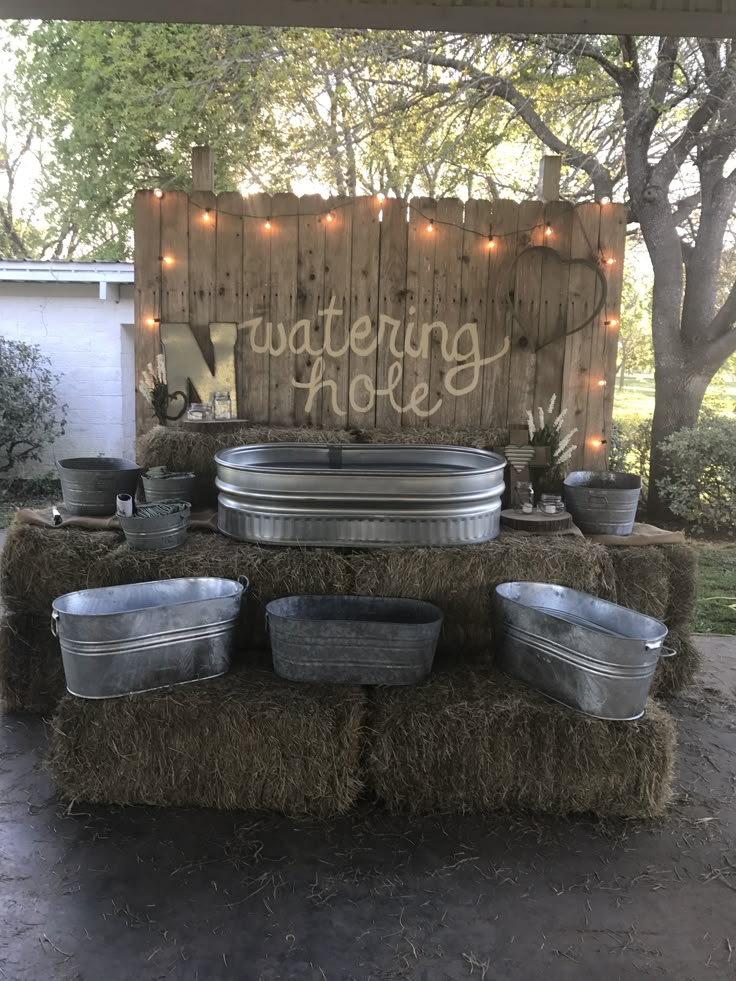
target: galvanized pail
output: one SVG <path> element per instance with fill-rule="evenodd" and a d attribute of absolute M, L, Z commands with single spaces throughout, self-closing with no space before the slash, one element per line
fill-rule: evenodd
<path fill-rule="evenodd" d="M 577 471 L 568 475 L 564 483 L 564 494 L 566 506 L 571 513 L 575 523 L 585 534 L 626 536 L 631 534 L 635 521 L 641 489 L 641 478 L 636 475 L 617 472 L 599 471 Z"/>
<path fill-rule="evenodd" d="M 135 462 L 120 458 L 94 457 L 92 458 L 69 458 L 57 461 L 56 465 L 59 473 L 65 509 L 71 514 L 89 516 L 105 516 L 115 514 L 118 494 L 135 495 L 139 476 L 141 471 Z"/>
<path fill-rule="evenodd" d="M 553 584 L 529 582 L 508 582 L 497 587 L 495 593 L 496 634 L 498 643 L 496 656 L 499 667 L 544 694 L 574 709 L 598 718 L 610 720 L 632 720 L 642 716 L 659 657 L 673 654 L 662 646 L 668 630 L 660 621 L 593 596 Z"/>
<path fill-rule="evenodd" d="M 431 670 L 443 619 L 442 611 L 428 602 L 410 599 L 341 595 L 302 595 L 281 598 L 267 604 L 267 622 L 270 635 L 274 668 L 277 674 L 289 680 L 345 684 L 384 685 L 405 685 L 421 683 Z"/>
<path fill-rule="evenodd" d="M 165 475 L 152 477 L 143 474 L 142 480 L 146 502 L 151 503 L 174 500 L 184 501 L 192 504 L 193 500 L 195 481 L 195 473 L 179 473 L 177 474 Z"/>
<path fill-rule="evenodd" d="M 214 677 L 229 671 L 236 622 L 240 615 L 242 593 L 248 582 L 208 577 L 193 577 L 122 585 L 76 591 L 59 597 L 53 601 L 51 628 L 53 634 L 59 638 L 67 687 L 73 695 L 86 698 L 115 697 Z"/>
<path fill-rule="evenodd" d="M 127 541 L 131 548 L 142 550 L 168 550 L 176 548 L 185 542 L 191 514 L 191 505 L 187 502 L 181 501 L 173 502 L 158 502 L 164 504 L 179 505 L 176 509 L 166 514 L 155 516 L 141 516 L 137 514 L 130 516 L 120 516 L 118 519 Z"/>

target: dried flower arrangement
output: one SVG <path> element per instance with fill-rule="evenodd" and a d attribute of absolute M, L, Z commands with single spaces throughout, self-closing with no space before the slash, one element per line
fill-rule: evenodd
<path fill-rule="evenodd" d="M 530 408 L 526 413 L 530 445 L 536 446 L 546 446 L 550 448 L 551 463 L 539 473 L 535 482 L 539 492 L 561 493 L 566 471 L 566 466 L 578 446 L 572 444 L 572 437 L 579 431 L 576 427 L 563 435 L 562 429 L 567 411 L 566 408 L 554 416 L 557 398 L 555 393 L 551 399 L 546 411 L 541 406 L 537 407 L 537 419 Z"/>
<path fill-rule="evenodd" d="M 169 394 L 164 354 L 157 354 L 155 365 L 148 363 L 142 374 L 138 388 L 139 392 L 150 405 L 160 425 L 166 425 L 167 421 L 178 419 L 186 409 L 186 395 L 180 391 Z M 184 404 L 182 409 L 176 416 L 168 416 L 169 403 L 178 396 L 182 397 Z"/>

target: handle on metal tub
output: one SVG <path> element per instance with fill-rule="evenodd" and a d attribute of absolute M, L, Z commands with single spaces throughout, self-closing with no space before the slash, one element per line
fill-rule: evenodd
<path fill-rule="evenodd" d="M 645 649 L 654 652 L 658 657 L 667 658 L 677 655 L 677 651 L 663 646 L 661 641 L 659 642 L 645 643 Z"/>
<path fill-rule="evenodd" d="M 56 610 L 52 610 L 51 618 L 50 627 L 51 632 L 54 637 L 58 638 L 58 628 L 59 614 Z"/>
<path fill-rule="evenodd" d="M 249 590 L 250 586 L 249 580 L 247 576 L 243 575 L 239 575 L 237 578 L 237 582 L 243 587 L 243 594 L 247 594 Z"/>

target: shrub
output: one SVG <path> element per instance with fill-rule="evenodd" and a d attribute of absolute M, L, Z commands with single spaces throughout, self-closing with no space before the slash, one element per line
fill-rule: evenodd
<path fill-rule="evenodd" d="M 613 471 L 620 471 L 639 475 L 642 480 L 643 496 L 646 497 L 650 462 L 650 442 L 652 421 L 651 417 L 629 416 L 621 416 L 613 420 L 610 443 L 609 468 Z"/>
<path fill-rule="evenodd" d="M 57 377 L 50 369 L 50 362 L 37 346 L 0 337 L 0 473 L 8 473 L 19 463 L 39 460 L 44 447 L 51 444 L 58 436 L 63 434 L 66 420 L 66 406 L 59 406 L 56 394 Z"/>
<path fill-rule="evenodd" d="M 666 472 L 659 485 L 662 497 L 673 513 L 697 527 L 715 529 L 732 528 L 736 522 L 736 419 L 704 413 L 696 427 L 683 429 L 667 438 L 662 444 L 665 455 Z"/>

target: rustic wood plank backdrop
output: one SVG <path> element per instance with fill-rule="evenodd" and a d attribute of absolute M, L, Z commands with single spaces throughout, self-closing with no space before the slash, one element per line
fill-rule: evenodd
<path fill-rule="evenodd" d="M 234 352 L 238 414 L 254 422 L 289 425 L 401 428 L 405 426 L 504 428 L 524 421 L 526 409 L 546 404 L 555 392 L 568 412 L 566 427 L 578 426 L 576 465 L 603 466 L 610 432 L 625 240 L 625 208 L 614 204 L 581 204 L 416 198 L 409 203 L 376 197 L 336 198 L 254 195 L 140 191 L 135 199 L 136 374 L 160 351 L 159 324 L 194 335 L 216 386 L 217 373 L 210 324 L 239 324 Z M 607 280 L 606 303 L 590 324 L 579 329 L 603 298 L 601 281 L 581 259 L 596 262 Z M 151 425 L 150 410 L 137 399 L 139 431 Z M 207 400 L 211 392 L 195 390 L 189 377 L 189 396 Z M 545 245 L 557 254 L 525 250 Z"/>

